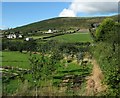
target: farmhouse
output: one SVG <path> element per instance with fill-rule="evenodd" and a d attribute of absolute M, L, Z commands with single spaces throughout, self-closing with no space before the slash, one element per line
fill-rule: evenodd
<path fill-rule="evenodd" d="M 50 28 L 47 32 L 44 32 L 50 34 L 50 33 L 54 33 L 53 32 Z"/>
<path fill-rule="evenodd" d="M 23 38 L 23 35 L 19 34 L 10 34 L 5 36 L 9 39 L 10 39 Z"/>
<path fill-rule="evenodd" d="M 29 41 L 33 40 L 33 38 L 25 38 L 25 41 Z"/>
<path fill-rule="evenodd" d="M 8 39 L 14 39 L 18 37 L 14 34 L 10 34 L 8 35 L 7 36 Z"/>
<path fill-rule="evenodd" d="M 18 38 L 23 38 L 23 36 L 21 35 L 19 35 Z"/>

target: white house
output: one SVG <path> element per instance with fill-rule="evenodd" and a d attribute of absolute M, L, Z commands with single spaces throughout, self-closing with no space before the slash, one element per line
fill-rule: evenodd
<path fill-rule="evenodd" d="M 11 39 L 16 38 L 18 37 L 14 34 L 10 34 L 6 36 L 8 37 L 6 38 Z"/>
<path fill-rule="evenodd" d="M 25 41 L 29 41 L 34 39 L 33 38 L 25 38 Z"/>
<path fill-rule="evenodd" d="M 23 37 L 20 33 L 19 35 L 15 34 L 10 34 L 6 36 L 8 37 L 6 38 L 10 39 L 23 38 Z"/>
<path fill-rule="evenodd" d="M 44 33 L 49 33 L 47 34 L 52 33 L 53 33 L 51 29 L 50 29 L 46 32 Z"/>
<path fill-rule="evenodd" d="M 19 35 L 18 38 L 23 38 L 23 36 L 21 35 Z"/>
<path fill-rule="evenodd" d="M 29 38 L 25 38 L 26 41 L 29 41 Z"/>
<path fill-rule="evenodd" d="M 50 29 L 49 28 L 48 33 L 52 33 L 52 30 Z"/>

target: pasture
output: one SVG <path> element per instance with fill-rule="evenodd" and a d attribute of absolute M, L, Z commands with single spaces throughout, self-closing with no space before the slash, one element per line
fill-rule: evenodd
<path fill-rule="evenodd" d="M 53 35 L 51 34 L 45 34 L 41 35 L 38 36 L 36 35 L 37 36 L 33 35 L 35 36 L 29 36 L 31 37 L 35 40 L 38 39 L 49 36 Z"/>
<path fill-rule="evenodd" d="M 28 53 L 21 53 L 17 51 L 16 52 L 14 51 L 3 51 L 2 54 L 2 66 L 10 66 L 22 68 L 30 68 L 30 61 L 29 63 L 30 54 Z"/>
<path fill-rule="evenodd" d="M 80 85 L 78 86 L 82 85 L 83 82 L 84 84 L 85 78 L 83 77 L 85 77 L 91 73 L 91 70 L 92 66 L 88 64 L 86 67 L 82 66 L 79 66 L 79 65 L 72 62 L 67 64 L 69 65 L 66 68 L 65 63 L 57 62 L 57 65 L 56 63 L 57 68 L 55 72 L 53 73 L 55 74 L 51 74 L 51 77 L 53 78 L 46 78 L 45 80 L 37 81 L 39 82 L 41 87 L 39 88 L 41 89 L 45 89 L 45 90 L 50 89 L 51 91 L 53 87 L 57 88 L 55 92 L 57 92 L 58 93 L 60 88 L 58 87 L 61 85 L 63 85 L 67 87 L 68 89 L 68 83 L 70 88 L 71 87 L 73 86 L 73 82 L 72 78 L 73 79 L 79 78 L 79 81 L 80 79 L 82 83 L 78 83 L 76 82 L 74 85 Z M 34 85 L 32 75 L 31 73 L 27 74 L 24 74 L 22 78 L 24 79 L 23 83 L 20 76 L 15 77 L 17 78 L 11 79 L 8 81 L 4 83 L 3 84 L 3 92 L 8 95 L 14 94 L 15 92 L 18 93 L 18 92 L 21 93 L 21 92 L 26 90 L 26 88 L 28 92 L 29 91 L 28 89 L 29 87 Z M 48 87 L 46 88 L 46 85 L 47 87 L 49 80 L 51 85 L 52 83 L 52 88 Z M 66 83 L 63 83 L 63 81 L 67 80 L 66 78 L 68 77 L 68 80 L 70 77 L 70 81 Z M 67 93 L 66 91 L 66 95 L 68 95 L 68 91 Z M 44 93 L 44 91 L 40 91 L 43 93 Z M 27 84 L 25 83 L 26 81 L 27 83 Z M 23 89 L 22 87 L 23 85 Z M 67 91 L 67 89 L 65 90 Z M 24 92 L 23 94 L 25 94 Z"/>
<path fill-rule="evenodd" d="M 76 33 L 72 34 L 67 34 L 59 36 L 53 37 L 54 38 L 50 38 L 48 39 L 53 39 L 58 40 L 62 42 L 66 42 L 70 43 L 77 42 L 91 42 L 92 40 L 91 35 L 90 37 L 90 33 Z"/>

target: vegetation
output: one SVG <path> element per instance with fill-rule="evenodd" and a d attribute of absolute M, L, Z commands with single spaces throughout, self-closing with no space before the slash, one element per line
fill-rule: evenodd
<path fill-rule="evenodd" d="M 112 37 L 109 35 L 113 32 L 114 28 L 114 24 L 115 24 L 113 20 L 109 18 L 107 18 L 107 20 L 106 18 L 98 28 L 96 31 L 96 36 L 97 40 L 103 40 L 101 41 L 108 39 L 111 40 L 107 37 Z M 112 32 L 111 33 L 111 31 L 112 31 Z M 106 38 L 107 39 L 105 39 L 105 38 Z"/>
<path fill-rule="evenodd" d="M 64 77 L 67 77 L 67 75 L 72 75 L 74 80 L 76 77 L 79 77 L 79 81 L 81 81 L 85 82 L 85 78 L 84 77 L 91 73 L 91 67 L 90 63 L 89 65 L 85 67 L 79 66 L 79 64 L 71 63 L 72 59 L 71 59 L 70 63 L 68 58 L 68 61 L 64 60 L 64 53 L 67 57 L 68 56 L 71 54 L 77 54 L 87 48 L 88 44 L 83 43 L 85 44 L 79 43 L 81 44 L 76 43 L 72 44 L 73 43 L 62 43 L 58 41 L 52 40 L 46 42 L 42 43 L 37 43 L 38 50 L 36 51 L 40 51 L 35 53 L 37 54 L 34 54 L 34 51 L 28 52 L 26 51 L 25 53 L 24 51 L 20 52 L 16 51 L 17 52 L 11 51 L 13 52 L 8 52 L 7 50 L 3 52 L 3 65 L 5 69 L 6 65 L 10 66 L 12 67 L 8 67 L 8 70 L 4 70 L 3 75 L 4 82 L 2 83 L 4 84 L 3 93 L 5 95 L 12 95 L 16 93 L 21 89 L 21 87 L 23 84 L 26 88 L 27 89 L 31 89 L 31 91 L 27 90 L 29 96 L 32 89 L 35 93 L 36 91 L 38 96 L 40 94 L 39 91 L 39 90 L 44 89 L 48 84 L 48 80 L 51 85 L 51 91 L 53 87 L 54 88 L 58 88 L 54 91 L 59 93 L 59 86 L 63 84 L 62 82 Z M 69 88 L 69 90 L 73 90 L 71 88 L 73 87 L 72 82 L 73 80 L 69 80 L 72 81 L 68 83 L 67 82 L 65 86 Z M 17 84 L 21 85 L 21 86 L 15 85 L 17 86 L 13 86 L 13 82 L 19 83 Z M 68 89 L 66 89 L 66 93 L 64 92 L 62 92 L 66 95 L 68 95 Z M 22 93 L 23 95 L 26 93 L 20 92 L 19 91 L 20 96 Z M 66 63 L 69 66 L 67 67 L 66 68 Z M 29 85 L 26 87 L 25 84 Z M 11 55 L 13 55 L 12 59 L 11 56 Z M 29 58 L 30 64 L 28 61 Z M 75 85 L 79 85 L 77 84 L 75 83 Z M 29 48 L 32 50 L 31 48 L 33 47 Z M 82 84 L 81 82 L 80 86 Z M 21 68 L 23 69 L 18 69 Z M 13 81 L 12 83 L 11 80 Z M 66 85 L 69 84 L 71 85 Z M 80 48 L 80 52 L 79 50 Z"/>
<path fill-rule="evenodd" d="M 105 76 L 104 84 L 105 82 L 108 86 L 108 95 L 111 96 L 120 96 L 119 94 L 120 90 L 120 83 L 119 85 L 120 78 L 119 71 L 120 73 L 119 58 L 118 56 L 119 52 L 119 45 L 118 45 L 120 41 L 118 37 L 119 35 L 120 24 L 115 22 L 111 19 L 105 19 L 98 28 L 96 32 L 96 36 L 99 41 L 95 42 L 96 46 L 92 47 L 92 50 L 91 51 L 95 57 L 98 61 L 103 72 Z"/>
<path fill-rule="evenodd" d="M 3 39 L 2 42 L 2 50 L 7 50 L 5 49 L 12 51 L 18 51 L 22 52 L 23 50 L 28 51 L 36 51 L 36 47 L 37 49 L 36 45 L 37 43 L 33 40 L 32 40 L 28 42 L 23 40 L 11 40 Z"/>
<path fill-rule="evenodd" d="M 62 82 L 64 78 L 70 75 L 70 77 L 68 77 L 68 79 L 70 78 L 71 79 L 71 75 L 73 78 L 74 79 L 69 81 L 71 82 L 67 83 L 64 85 L 70 89 L 69 90 L 72 90 L 72 87 L 79 84 L 79 86 L 83 83 L 81 83 L 83 81 L 85 81 L 85 76 L 87 76 L 91 71 L 91 65 L 81 66 L 80 66 L 77 64 L 72 63 L 68 63 L 68 67 L 65 66 L 66 62 L 60 62 L 60 61 L 62 58 L 57 57 L 57 59 L 54 53 L 51 57 L 51 58 L 46 57 L 48 56 L 43 55 L 39 57 L 40 56 L 36 56 L 32 54 L 31 53 L 30 61 L 30 65 L 28 66 L 30 70 L 31 71 L 27 71 L 27 73 L 24 73 L 24 68 L 19 71 L 16 70 L 18 69 L 9 69 L 9 71 L 5 71 L 8 73 L 3 72 L 3 79 L 7 81 L 4 81 L 3 83 L 4 87 L 3 89 L 3 93 L 4 95 L 8 95 L 15 94 L 16 91 L 17 93 L 17 90 L 21 89 L 22 84 L 23 85 L 25 86 L 27 80 L 28 81 L 27 84 L 28 85 L 30 86 L 27 86 L 28 91 L 27 91 L 29 96 L 30 94 L 30 92 L 35 89 L 35 90 L 37 93 L 37 95 L 39 95 L 38 91 L 46 86 L 48 82 L 46 82 L 51 80 L 52 87 L 54 87 L 58 88 L 58 90 L 55 91 L 59 93 L 59 89 L 60 89 L 59 86 L 64 84 Z M 11 76 L 12 74 L 16 74 L 15 73 L 18 75 L 13 78 Z M 75 82 L 77 77 L 78 77 L 78 80 L 81 81 L 80 83 Z M 26 93 L 19 92 L 19 94 L 26 95 Z M 66 95 L 68 95 L 68 90 L 68 89 L 66 89 Z M 18 83 L 15 85 L 13 85 L 13 83 Z M 69 84 L 69 87 L 68 86 L 67 84 Z M 28 90 L 31 89 L 31 91 Z M 9 73 L 12 72 L 11 74 Z M 10 77 L 12 78 L 9 78 Z M 72 84 L 73 83 L 75 84 Z"/>
<path fill-rule="evenodd" d="M 89 33 L 74 33 L 74 34 L 66 34 L 67 35 L 57 36 L 57 37 L 52 38 L 52 39 L 58 40 L 62 42 L 68 42 L 71 43 L 71 42 L 89 42 L 92 41 L 91 37 Z M 51 38 L 50 39 L 51 39 Z"/>
<path fill-rule="evenodd" d="M 3 68 L 5 66 L 11 66 L 21 68 L 29 68 L 30 66 L 29 61 L 28 57 L 29 59 L 29 54 L 25 52 L 26 53 L 21 53 L 17 51 L 15 52 L 11 51 L 13 52 L 9 51 L 3 51 L 2 54 L 2 64 Z"/>

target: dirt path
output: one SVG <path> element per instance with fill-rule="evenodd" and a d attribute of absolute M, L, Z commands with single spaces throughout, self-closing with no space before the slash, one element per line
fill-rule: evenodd
<path fill-rule="evenodd" d="M 106 86 L 101 83 L 101 81 L 102 81 L 104 77 L 102 72 L 96 60 L 94 59 L 92 59 L 91 62 L 93 64 L 93 68 L 91 76 L 88 76 L 87 79 L 86 93 L 87 96 L 94 96 L 101 92 L 102 92 L 106 90 Z"/>

